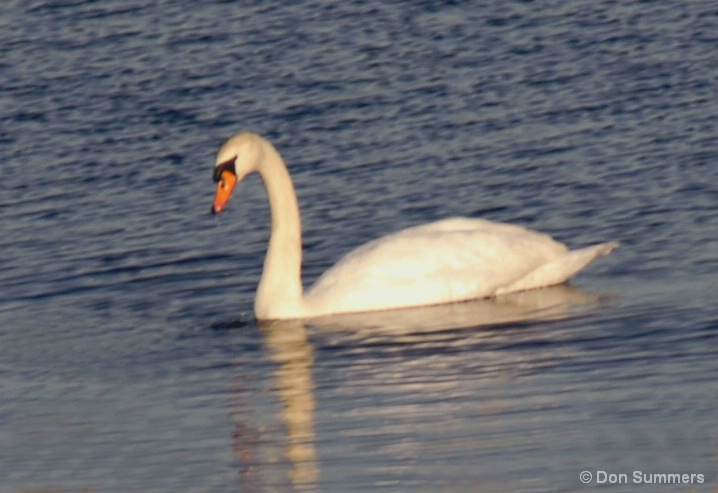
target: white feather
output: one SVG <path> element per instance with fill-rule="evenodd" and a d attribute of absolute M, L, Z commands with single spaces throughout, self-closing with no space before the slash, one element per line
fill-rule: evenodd
<path fill-rule="evenodd" d="M 471 218 L 452 218 L 409 228 L 377 239 L 356 248 L 323 274 L 305 294 L 301 282 L 301 229 L 298 205 L 291 179 L 282 159 L 270 143 L 256 134 L 242 133 L 233 137 L 221 148 L 217 158 L 217 166 L 235 158 L 235 172 L 240 180 L 252 171 L 260 173 L 267 189 L 272 215 L 272 231 L 263 273 L 255 301 L 255 315 L 260 319 L 310 318 L 331 314 L 382 310 L 404 307 L 432 305 L 494 296 L 563 283 L 597 257 L 609 253 L 618 243 L 605 243 L 572 251 L 547 235 L 518 226 Z"/>

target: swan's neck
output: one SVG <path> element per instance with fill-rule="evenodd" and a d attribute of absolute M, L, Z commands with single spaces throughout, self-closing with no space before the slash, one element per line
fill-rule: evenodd
<path fill-rule="evenodd" d="M 300 317 L 302 312 L 303 292 L 301 277 L 302 246 L 301 239 L 301 222 L 297 199 L 290 175 L 281 157 L 271 144 L 263 142 L 262 156 L 258 171 L 264 181 L 271 211 L 271 233 L 263 270 L 255 301 L 255 315 L 261 319 L 270 319 Z"/>

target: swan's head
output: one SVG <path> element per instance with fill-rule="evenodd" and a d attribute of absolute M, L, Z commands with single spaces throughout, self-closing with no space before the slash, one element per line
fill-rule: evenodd
<path fill-rule="evenodd" d="M 229 139 L 219 150 L 215 164 L 213 175 L 213 179 L 217 183 L 217 187 L 211 211 L 214 215 L 221 212 L 226 206 L 237 183 L 250 173 L 257 171 L 262 155 L 261 137 L 251 133 L 239 133 Z"/>

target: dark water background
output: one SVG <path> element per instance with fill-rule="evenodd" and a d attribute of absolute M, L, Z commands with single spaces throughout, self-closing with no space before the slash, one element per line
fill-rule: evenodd
<path fill-rule="evenodd" d="M 10 1 L 0 7 L 0 492 L 251 492 L 255 491 L 564 492 L 596 489 L 579 481 L 581 471 L 595 472 L 704 474 L 703 485 L 613 485 L 609 491 L 715 491 L 718 486 L 718 214 L 718 6 L 712 2 L 598 2 L 565 0 L 488 2 L 214 2 L 110 0 Z M 259 179 L 249 179 L 223 216 L 210 217 L 213 155 L 225 138 L 241 128 L 261 132 L 276 144 L 291 167 L 302 207 L 305 233 L 305 281 L 310 282 L 354 245 L 401 227 L 452 215 L 483 217 L 538 228 L 573 246 L 618 239 L 621 248 L 580 275 L 572 285 L 597 303 L 548 319 L 413 332 L 386 318 L 377 332 L 351 324 L 336 332 L 313 326 L 258 327 L 250 312 L 267 240 L 268 211 Z"/>

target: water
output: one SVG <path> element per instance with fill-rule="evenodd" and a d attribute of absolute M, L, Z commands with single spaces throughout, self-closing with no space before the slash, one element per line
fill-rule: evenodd
<path fill-rule="evenodd" d="M 408 2 L 298 2 L 285 6 L 257 2 L 117 1 L 7 1 L 0 11 L 0 162 L 0 492 L 96 492 L 407 491 L 569 492 L 594 489 L 601 472 L 626 475 L 629 483 L 612 485 L 611 491 L 715 491 L 718 486 L 718 357 L 718 310 L 714 301 L 718 268 L 717 64 L 718 9 L 707 2 Z M 304 213 L 306 281 L 310 282 L 354 245 L 401 227 L 453 215 L 482 217 L 534 227 L 574 246 L 617 239 L 623 246 L 576 278 L 572 290 L 552 290 L 515 306 L 482 301 L 442 312 L 414 312 L 336 321 L 330 324 L 258 326 L 250 310 L 266 244 L 268 212 L 259 180 L 248 179 L 222 217 L 209 216 L 213 154 L 226 137 L 240 129 L 256 130 L 273 140 L 290 164 Z M 703 474 L 703 484 L 636 485 L 632 474 Z M 584 469 L 594 476 L 589 486 L 578 479 Z"/>

